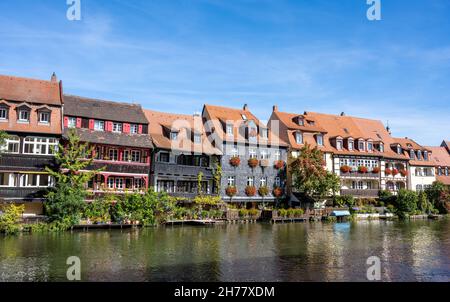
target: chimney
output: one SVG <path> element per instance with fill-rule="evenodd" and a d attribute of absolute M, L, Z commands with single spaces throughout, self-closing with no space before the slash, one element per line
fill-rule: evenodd
<path fill-rule="evenodd" d="M 244 111 L 248 111 L 248 105 L 246 104 L 244 104 L 243 109 Z"/>
<path fill-rule="evenodd" d="M 273 112 L 278 112 L 278 107 L 279 106 L 275 105 L 273 107 Z"/>
<path fill-rule="evenodd" d="M 345 112 L 341 112 L 340 116 L 345 116 Z"/>
<path fill-rule="evenodd" d="M 390 136 L 392 134 L 390 130 L 391 130 L 389 125 L 389 121 L 387 121 L 387 124 L 386 129 Z"/>
<path fill-rule="evenodd" d="M 56 83 L 58 80 L 57 76 L 56 75 L 54 71 L 51 77 L 51 82 L 52 82 Z"/>

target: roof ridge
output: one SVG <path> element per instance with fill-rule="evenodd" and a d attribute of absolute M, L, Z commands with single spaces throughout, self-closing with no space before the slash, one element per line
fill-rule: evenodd
<path fill-rule="evenodd" d="M 23 77 L 11 75 L 6 75 L 0 74 L 0 77 L 9 78 L 25 80 L 28 80 L 33 81 L 46 83 L 51 84 L 55 84 L 59 85 L 59 81 L 57 82 L 53 82 L 50 80 L 39 79 L 28 77 Z"/>
<path fill-rule="evenodd" d="M 120 101 L 114 101 L 101 99 L 89 97 L 80 96 L 76 95 L 68 94 L 63 94 L 63 97 L 69 97 L 78 98 L 90 101 L 106 103 L 110 103 L 122 105 L 132 106 L 136 106 L 142 108 L 141 104 L 137 103 L 132 103 Z"/>

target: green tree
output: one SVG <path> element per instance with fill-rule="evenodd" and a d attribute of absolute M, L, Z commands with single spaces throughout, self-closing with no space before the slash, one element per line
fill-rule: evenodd
<path fill-rule="evenodd" d="M 397 201 L 397 213 L 400 217 L 404 217 L 408 214 L 414 214 L 415 211 L 417 211 L 418 196 L 416 192 L 408 190 L 402 189 L 398 192 Z"/>
<path fill-rule="evenodd" d="M 339 177 L 332 173 L 327 171 L 324 167 L 323 153 L 316 148 L 312 148 L 306 143 L 305 145 L 300 151 L 300 155 L 296 158 L 291 159 L 290 170 L 293 180 L 293 187 L 299 192 L 309 197 L 323 197 L 335 192 L 339 190 L 340 186 L 340 181 Z"/>
<path fill-rule="evenodd" d="M 2 152 L 2 147 L 5 145 L 7 137 L 8 137 L 7 133 L 3 131 L 0 131 L 0 157 Z"/>
<path fill-rule="evenodd" d="M 85 201 L 87 196 L 86 183 L 93 178 L 93 176 L 102 170 L 95 170 L 87 171 L 87 169 L 92 163 L 93 159 L 92 157 L 93 149 L 89 148 L 87 144 L 81 143 L 79 138 L 74 130 L 69 132 L 65 145 L 60 144 L 55 155 L 56 161 L 58 165 L 57 169 L 46 167 L 46 171 L 53 177 L 56 184 L 54 188 L 47 193 L 46 212 L 51 221 L 65 221 L 71 225 L 77 224 L 82 217 L 82 213 L 86 205 Z"/>
<path fill-rule="evenodd" d="M 213 174 L 215 186 L 218 193 L 221 191 L 221 181 L 223 172 L 222 171 L 222 165 L 221 167 L 219 160 L 216 158 L 218 157 L 213 157 Z"/>
<path fill-rule="evenodd" d="M 448 213 L 448 209 L 450 206 L 450 193 L 446 186 L 441 182 L 437 181 L 433 183 L 431 187 L 427 188 L 425 192 L 428 198 L 428 200 L 439 212 L 444 214 Z"/>

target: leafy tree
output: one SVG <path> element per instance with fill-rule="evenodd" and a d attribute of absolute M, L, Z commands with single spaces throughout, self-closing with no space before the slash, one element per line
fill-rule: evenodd
<path fill-rule="evenodd" d="M 86 183 L 93 178 L 93 176 L 102 170 L 97 170 L 87 171 L 87 168 L 92 164 L 93 160 L 92 155 L 93 149 L 89 148 L 87 144 L 81 143 L 79 138 L 74 130 L 69 132 L 67 140 L 64 145 L 60 144 L 55 155 L 56 161 L 58 165 L 59 169 L 53 169 L 46 166 L 46 170 L 54 179 L 56 184 L 55 188 L 51 189 L 47 194 L 46 211 L 51 221 L 69 221 L 70 224 L 77 224 L 81 218 L 84 209 L 86 205 L 85 201 L 87 196 Z"/>
<path fill-rule="evenodd" d="M 12 204 L 5 206 L 3 209 L 4 213 L 0 216 L 0 233 L 4 233 L 8 235 L 15 234 L 19 232 L 20 228 L 18 224 L 21 217 L 25 209 L 25 205 L 21 205 L 17 206 L 13 204 Z"/>
<path fill-rule="evenodd" d="M 448 213 L 450 205 L 450 193 L 446 186 L 441 182 L 437 181 L 433 183 L 431 187 L 427 188 L 425 192 L 428 198 L 428 201 L 441 213 Z"/>
<path fill-rule="evenodd" d="M 417 210 L 418 196 L 416 192 L 408 190 L 402 189 L 398 192 L 397 201 L 397 213 L 400 217 L 404 217 L 408 214 L 412 214 Z"/>
<path fill-rule="evenodd" d="M 298 192 L 302 193 L 308 197 L 318 196 L 319 197 L 323 197 L 332 192 L 333 194 L 340 189 L 340 178 L 334 174 L 327 171 L 324 167 L 323 153 L 316 148 L 312 148 L 307 143 L 305 146 L 300 150 L 300 154 L 297 158 L 291 159 L 290 170 L 293 180 L 293 186 Z"/>
<path fill-rule="evenodd" d="M 223 172 L 222 171 L 222 167 L 216 157 L 213 157 L 213 174 L 215 186 L 218 193 L 221 191 L 221 181 Z"/>
<path fill-rule="evenodd" d="M 7 137 L 8 137 L 7 133 L 3 131 L 0 131 L 0 155 L 1 157 L 2 149 L 1 147 L 5 145 Z"/>

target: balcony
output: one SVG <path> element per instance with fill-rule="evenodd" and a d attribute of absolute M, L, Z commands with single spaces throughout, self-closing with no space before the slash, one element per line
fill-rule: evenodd
<path fill-rule="evenodd" d="M 1 198 L 8 199 L 29 199 L 44 198 L 45 194 L 46 194 L 47 190 L 46 188 L 37 188 L 11 187 L 1 187 L 0 190 L 0 200 Z"/>
<path fill-rule="evenodd" d="M 340 172 L 340 175 L 338 175 L 342 178 L 354 178 L 373 179 L 377 178 L 376 179 L 380 178 L 380 173 L 376 173 L 368 172 L 369 173 L 352 172 L 346 173 Z"/>
<path fill-rule="evenodd" d="M 14 171 L 43 171 L 47 167 L 54 167 L 56 164 L 54 156 L 38 156 L 34 155 L 12 154 L 2 154 L 0 157 L 0 169 L 10 169 Z"/>
<path fill-rule="evenodd" d="M 150 169 L 150 165 L 146 163 L 121 162 L 117 162 L 101 160 L 94 160 L 92 164 L 87 168 L 90 170 L 96 170 L 104 168 L 103 171 L 107 172 L 122 173 L 145 174 L 149 174 Z"/>
<path fill-rule="evenodd" d="M 378 197 L 379 189 L 360 189 L 362 190 L 356 189 L 342 189 L 340 193 L 342 195 L 351 195 L 357 197 L 366 197 L 371 198 Z"/>
<path fill-rule="evenodd" d="M 161 174 L 183 176 L 194 177 L 196 178 L 200 171 L 205 179 L 212 179 L 213 177 L 212 169 L 208 167 L 191 166 L 187 166 L 169 163 L 155 162 L 154 165 L 154 170 L 155 174 Z"/>

